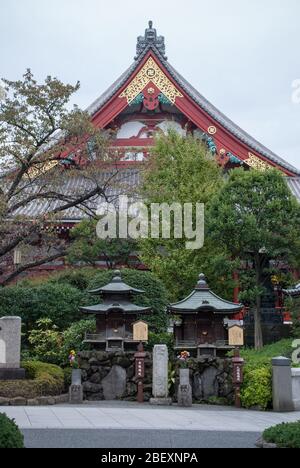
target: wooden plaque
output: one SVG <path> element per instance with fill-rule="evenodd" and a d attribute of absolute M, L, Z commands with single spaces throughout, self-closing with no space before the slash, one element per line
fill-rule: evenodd
<path fill-rule="evenodd" d="M 229 336 L 229 345 L 232 346 L 244 346 L 244 331 L 242 327 L 237 325 L 233 325 L 235 326 L 230 327 L 228 332 Z"/>
<path fill-rule="evenodd" d="M 148 325 L 146 322 L 142 321 L 139 321 L 133 324 L 133 339 L 134 341 L 138 341 L 147 342 L 148 340 Z"/>

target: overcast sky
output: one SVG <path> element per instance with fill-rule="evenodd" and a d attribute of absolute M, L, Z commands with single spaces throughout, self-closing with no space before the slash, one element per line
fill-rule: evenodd
<path fill-rule="evenodd" d="M 94 100 L 132 63 L 135 53 L 136 37 L 143 34 L 148 21 L 152 19 L 159 34 L 165 35 L 168 58 L 171 64 L 209 100 L 250 134 L 300 169 L 300 105 L 292 102 L 292 82 L 300 77 L 300 0 L 184 0 L 153 0 L 146 2 L 135 0 L 0 0 L 0 44 L 1 49 L 0 76 L 15 80 L 29 67 L 39 80 L 50 74 L 70 83 L 81 82 L 81 88 L 75 98 L 77 104 L 85 108 Z"/>

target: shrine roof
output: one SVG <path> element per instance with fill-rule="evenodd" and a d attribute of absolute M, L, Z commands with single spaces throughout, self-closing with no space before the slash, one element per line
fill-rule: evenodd
<path fill-rule="evenodd" d="M 142 313 L 146 313 L 151 311 L 151 307 L 141 307 L 126 301 L 112 302 L 104 301 L 106 302 L 96 305 L 92 306 L 80 307 L 81 311 L 88 314 L 106 314 L 113 311 L 118 311 L 129 314 L 135 314 L 137 315 Z"/>
<path fill-rule="evenodd" d="M 131 66 L 97 99 L 87 108 L 87 111 L 92 117 L 100 111 L 114 96 L 125 84 L 135 72 L 144 60 L 147 54 L 151 51 L 162 65 L 169 73 L 173 79 L 180 87 L 196 104 L 225 129 L 237 138 L 241 142 L 245 144 L 251 149 L 276 164 L 297 175 L 300 175 L 300 170 L 298 169 L 270 150 L 242 129 L 220 111 L 201 94 L 170 64 L 165 55 L 165 51 L 164 38 L 161 36 L 157 36 L 156 29 L 152 28 L 152 24 L 150 21 L 149 27 L 145 32 L 145 36 L 138 37 L 137 51 L 137 55 Z"/>
<path fill-rule="evenodd" d="M 293 297 L 300 297 L 300 283 L 293 288 L 283 290 L 284 294 Z"/>
<path fill-rule="evenodd" d="M 209 287 L 206 282 L 205 276 L 201 274 L 198 282 L 193 292 L 185 299 L 179 302 L 174 304 L 170 304 L 168 307 L 169 312 L 180 313 L 196 313 L 200 311 L 207 310 L 211 310 L 217 314 L 231 314 L 239 312 L 244 308 L 243 304 L 238 304 L 231 302 L 225 300 L 216 295 Z"/>
<path fill-rule="evenodd" d="M 114 272 L 114 276 L 110 283 L 102 287 L 89 291 L 90 294 L 97 295 L 104 294 L 127 294 L 127 295 L 132 293 L 139 294 L 143 294 L 145 291 L 131 287 L 122 280 L 121 273 L 118 269 Z"/>

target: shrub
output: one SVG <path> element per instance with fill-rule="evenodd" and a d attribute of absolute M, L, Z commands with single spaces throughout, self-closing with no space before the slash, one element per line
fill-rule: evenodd
<path fill-rule="evenodd" d="M 293 423 L 284 423 L 270 428 L 263 432 L 263 438 L 266 442 L 270 443 L 274 443 L 280 448 L 285 448 L 300 449 L 300 421 Z"/>
<path fill-rule="evenodd" d="M 160 332 L 165 331 L 168 319 L 167 320 L 166 306 L 168 302 L 167 297 L 167 292 L 163 284 L 153 273 L 136 270 L 126 269 L 122 269 L 122 279 L 131 286 L 135 288 L 144 290 L 145 294 L 133 296 L 133 301 L 136 305 L 150 307 L 152 308 L 152 315 L 143 318 L 152 326 L 154 332 Z M 114 275 L 113 271 L 101 271 L 94 277 L 89 286 L 92 289 L 100 287 L 111 281 Z"/>
<path fill-rule="evenodd" d="M 7 448 L 24 448 L 24 438 L 21 432 L 18 427 L 13 420 L 9 419 L 5 414 L 0 413 L 0 449 Z"/>
<path fill-rule="evenodd" d="M 40 360 L 44 362 L 55 364 L 60 364 L 59 354 L 62 344 L 62 335 L 57 328 L 50 319 L 41 319 L 36 322 L 37 329 L 30 330 L 28 340 L 32 347 L 32 353 L 36 359 Z"/>
<path fill-rule="evenodd" d="M 82 314 L 78 309 L 81 305 L 85 305 L 87 298 L 85 294 L 72 286 L 63 284 L 45 284 L 34 287 L 27 287 L 15 286 L 2 288 L 0 291 L 0 316 L 20 316 L 26 332 L 34 327 L 35 322 L 40 319 L 46 317 L 52 320 L 55 325 L 62 329 L 67 328 L 74 320 L 82 318 Z"/>
<path fill-rule="evenodd" d="M 81 268 L 79 269 L 69 269 L 63 272 L 56 274 L 52 275 L 49 279 L 49 284 L 67 284 L 76 288 L 84 292 L 88 287 L 90 283 L 99 271 L 98 269 L 92 268 Z"/>
<path fill-rule="evenodd" d="M 63 336 L 62 345 L 60 351 L 60 363 L 65 364 L 67 363 L 70 350 L 76 350 L 76 352 L 81 351 L 86 349 L 90 345 L 85 345 L 83 342 L 86 332 L 92 333 L 96 331 L 96 323 L 94 319 L 90 320 L 83 320 L 76 322 L 63 332 Z"/>
<path fill-rule="evenodd" d="M 293 350 L 291 339 L 285 339 L 278 342 L 264 346 L 261 350 L 249 349 L 245 349 L 240 352 L 245 361 L 244 376 L 244 382 L 241 391 L 241 397 L 242 405 L 247 408 L 254 406 L 258 406 L 262 409 L 266 409 L 272 406 L 272 376 L 271 359 L 277 356 L 281 356 L 290 357 Z"/>
<path fill-rule="evenodd" d="M 146 346 L 146 349 L 151 352 L 152 352 L 154 346 L 157 345 L 162 344 L 166 344 L 168 348 L 169 355 L 169 359 L 172 359 L 174 352 L 174 338 L 172 334 L 166 332 L 158 333 L 149 332 L 149 340 Z"/>
<path fill-rule="evenodd" d="M 26 371 L 26 380 L 8 381 L 0 381 L 0 396 L 2 397 L 9 398 L 22 397 L 27 399 L 34 398 L 41 396 L 53 396 L 61 394 L 64 389 L 64 375 L 62 370 L 57 366 L 35 361 L 30 361 L 28 362 L 23 362 L 22 366 Z"/>
<path fill-rule="evenodd" d="M 247 408 L 254 407 L 258 407 L 264 410 L 271 406 L 272 402 L 272 375 L 271 366 L 263 366 L 255 369 L 250 367 L 251 368 L 245 368 L 244 382 L 241 393 L 241 397 L 242 405 Z"/>

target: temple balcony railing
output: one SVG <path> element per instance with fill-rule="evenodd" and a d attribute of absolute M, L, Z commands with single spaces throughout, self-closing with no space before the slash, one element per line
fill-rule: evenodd
<path fill-rule="evenodd" d="M 225 348 L 230 347 L 229 344 L 228 340 L 216 340 L 216 342 L 212 343 L 206 343 L 200 342 L 197 340 L 176 340 L 175 343 L 175 347 L 178 349 L 190 349 L 202 347 L 203 348 L 210 348 L 208 347 L 215 348 Z"/>
<path fill-rule="evenodd" d="M 133 341 L 133 334 L 129 332 L 124 332 L 120 331 L 119 333 L 112 333 L 108 332 L 97 333 L 91 334 L 93 333 L 85 333 L 85 339 L 84 341 L 88 343 L 101 343 L 105 342 L 109 340 L 118 340 Z"/>

